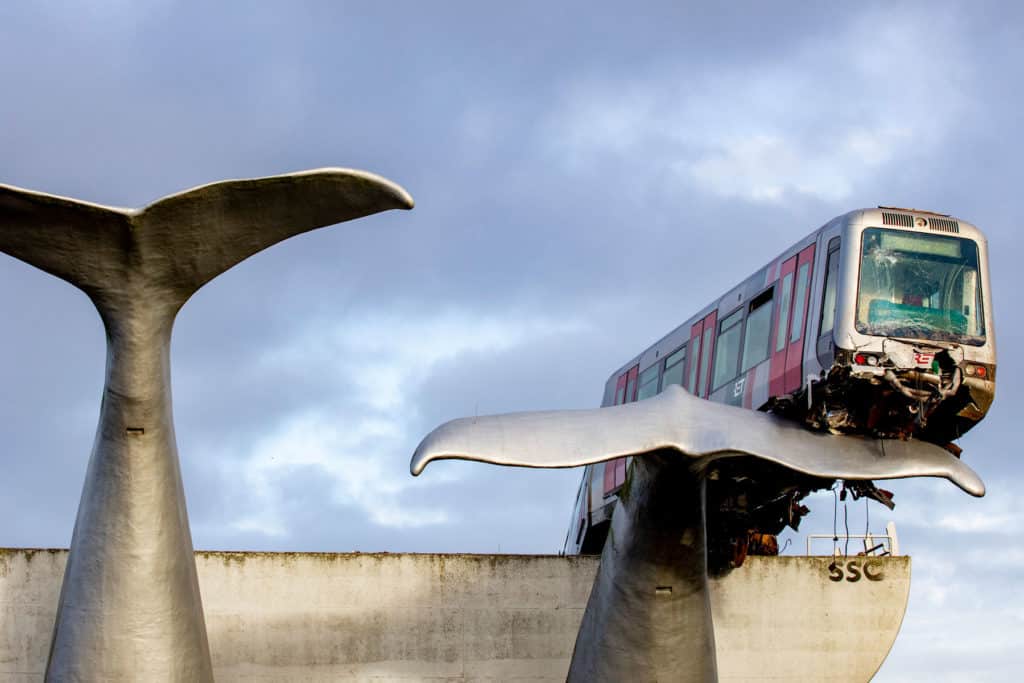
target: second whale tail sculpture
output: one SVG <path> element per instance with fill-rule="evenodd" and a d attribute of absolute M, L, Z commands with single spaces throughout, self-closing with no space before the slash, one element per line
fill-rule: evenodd
<path fill-rule="evenodd" d="M 0 185 L 0 250 L 65 280 L 84 291 L 95 304 L 104 323 L 107 340 L 107 364 L 99 424 L 85 480 L 62 589 L 47 669 L 47 680 L 138 680 L 211 681 L 212 671 L 173 427 L 170 385 L 169 348 L 174 317 L 191 295 L 214 277 L 253 254 L 296 234 L 391 209 L 411 209 L 414 201 L 402 188 L 374 174 L 346 169 L 323 169 L 271 177 L 214 183 L 166 197 L 140 210 L 114 208 Z"/>
<path fill-rule="evenodd" d="M 96 304 L 102 315 L 112 306 L 124 306 L 132 297 L 154 307 L 179 307 L 205 283 L 250 256 L 285 239 L 321 227 L 356 219 L 386 210 L 412 208 L 413 200 L 402 188 L 375 174 L 347 169 L 329 168 L 261 178 L 216 182 L 167 196 L 139 210 L 110 207 L 0 184 L 0 250 L 81 288 Z"/>
<path fill-rule="evenodd" d="M 459 419 L 442 425 L 422 439 L 409 466 L 416 476 L 434 459 L 459 459 L 515 466 L 556 468 L 586 465 L 636 455 L 620 495 L 597 575 L 579 631 L 568 677 L 570 681 L 613 681 L 636 680 L 714 681 L 718 679 L 714 629 L 709 598 L 709 574 L 728 569 L 727 553 L 713 553 L 738 525 L 729 515 L 740 516 L 743 532 L 751 509 L 768 509 L 770 524 L 783 525 L 797 492 L 826 487 L 839 478 L 870 493 L 873 480 L 925 476 L 946 478 L 974 497 L 984 495 L 985 485 L 972 469 L 942 448 L 922 441 L 888 441 L 811 432 L 779 417 L 702 400 L 671 384 L 662 394 L 643 401 L 599 409 L 532 412 Z M 741 492 L 746 504 L 738 513 L 727 503 Z"/>

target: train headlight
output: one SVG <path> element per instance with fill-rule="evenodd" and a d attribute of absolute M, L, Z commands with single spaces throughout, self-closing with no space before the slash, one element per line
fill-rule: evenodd
<path fill-rule="evenodd" d="M 966 375 L 983 379 L 987 377 L 988 373 L 986 366 L 969 364 L 966 367 Z"/>
<path fill-rule="evenodd" d="M 857 353 L 854 357 L 854 363 L 859 365 L 878 366 L 878 358 L 872 355 L 863 353 Z"/>

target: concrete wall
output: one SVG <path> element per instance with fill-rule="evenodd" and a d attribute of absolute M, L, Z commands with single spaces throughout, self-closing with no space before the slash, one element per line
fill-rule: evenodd
<path fill-rule="evenodd" d="M 457 680 L 564 681 L 577 630 L 597 565 L 597 558 L 469 555 L 262 553 L 197 552 L 196 559 L 215 674 L 218 681 Z M 0 681 L 41 681 L 67 551 L 0 550 Z"/>
<path fill-rule="evenodd" d="M 775 557 L 748 557 L 742 567 L 719 579 L 712 579 L 709 591 L 714 622 L 719 679 L 722 683 L 763 680 L 784 681 L 868 681 L 878 671 L 898 635 L 909 597 L 911 561 L 907 556 L 887 558 Z"/>
<path fill-rule="evenodd" d="M 0 549 L 0 682 L 41 681 L 49 648 L 67 551 L 58 550 Z"/>
<path fill-rule="evenodd" d="M 453 680 L 563 681 L 597 564 L 597 558 L 467 555 L 239 553 L 198 552 L 196 558 L 217 681 Z M 838 570 L 830 570 L 831 557 L 749 557 L 742 568 L 710 582 L 720 681 L 784 680 L 866 681 L 878 669 L 897 635 L 909 593 L 910 560 L 905 557 L 875 559 L 866 579 L 862 559 L 839 560 Z M 0 550 L 0 682 L 42 681 L 66 554 L 66 550 Z"/>

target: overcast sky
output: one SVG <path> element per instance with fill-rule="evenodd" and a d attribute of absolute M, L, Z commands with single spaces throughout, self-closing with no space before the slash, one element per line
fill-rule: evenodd
<path fill-rule="evenodd" d="M 970 220 L 989 235 L 999 349 L 998 396 L 987 420 L 962 440 L 965 459 L 988 483 L 988 497 L 974 500 L 943 480 L 895 483 L 897 511 L 871 508 L 873 530 L 893 518 L 914 564 L 912 596 L 901 635 L 877 681 L 1017 680 L 1024 661 L 1024 551 L 1021 546 L 1021 309 L 1015 299 L 1024 284 L 1019 211 L 1024 18 L 1015 4 L 829 4 L 729 3 L 726 9 L 676 2 L 604 9 L 592 2 L 196 3 L 96 0 L 74 10 L 56 1 L 0 4 L 0 182 L 120 206 L 142 206 L 166 194 L 211 181 L 338 165 L 374 171 L 406 187 L 418 206 L 306 234 L 257 255 L 207 285 L 182 310 L 173 335 L 172 368 L 176 428 L 195 547 L 209 549 L 509 552 L 550 553 L 560 550 L 580 472 L 519 470 L 441 461 L 413 480 L 408 461 L 420 438 L 447 418 L 515 410 L 596 406 L 607 374 L 802 236 L 849 209 L 880 204 L 928 208 Z M 100 318 L 82 292 L 33 268 L 0 254 L 0 402 L 0 546 L 68 546 L 98 412 L 105 362 Z M 832 496 L 818 497 L 810 529 L 832 531 Z M 849 506 L 851 532 L 864 528 L 863 503 Z"/>

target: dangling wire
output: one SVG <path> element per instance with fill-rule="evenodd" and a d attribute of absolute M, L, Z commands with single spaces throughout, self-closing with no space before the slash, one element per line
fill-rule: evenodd
<path fill-rule="evenodd" d="M 870 537 L 870 512 L 869 499 L 865 496 L 865 515 L 866 519 L 865 532 L 865 537 Z"/>
<path fill-rule="evenodd" d="M 833 528 L 833 556 L 836 554 L 838 538 L 837 531 L 838 501 L 838 490 L 837 492 L 838 482 L 836 482 L 831 489 L 834 495 L 834 505 Z"/>
<path fill-rule="evenodd" d="M 848 556 L 849 536 L 848 509 L 848 503 L 844 500 L 844 520 L 845 534 L 844 557 Z"/>

